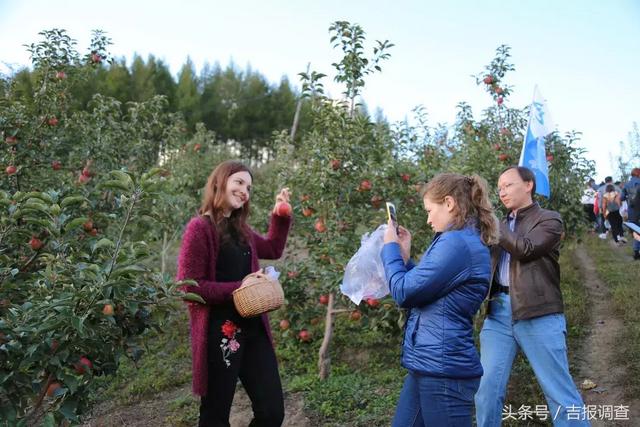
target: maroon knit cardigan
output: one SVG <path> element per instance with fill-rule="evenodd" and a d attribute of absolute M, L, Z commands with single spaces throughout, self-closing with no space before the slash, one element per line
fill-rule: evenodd
<path fill-rule="evenodd" d="M 195 303 L 188 304 L 189 309 L 193 374 L 192 389 L 196 395 L 203 396 L 207 395 L 207 341 L 209 325 L 209 306 L 224 303 L 232 300 L 232 292 L 240 286 L 242 282 L 215 282 L 217 254 L 219 249 L 217 234 L 214 227 L 207 217 L 200 216 L 192 218 L 186 226 L 178 259 L 177 280 L 193 279 L 197 281 L 199 286 L 185 286 L 183 290 L 198 294 L 206 301 L 206 305 Z M 292 221 L 292 217 L 283 217 L 272 215 L 267 236 L 265 237 L 251 230 L 251 272 L 259 270 L 259 259 L 278 259 L 282 255 Z M 262 314 L 262 320 L 269 338 L 271 339 L 271 331 L 267 314 Z"/>

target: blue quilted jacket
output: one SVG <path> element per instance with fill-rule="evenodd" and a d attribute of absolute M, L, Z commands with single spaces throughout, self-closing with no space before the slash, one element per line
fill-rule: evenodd
<path fill-rule="evenodd" d="M 399 243 L 384 244 L 382 258 L 392 297 L 401 307 L 409 309 L 402 350 L 402 365 L 412 372 L 436 377 L 459 378 L 481 377 L 483 371 L 473 337 L 473 318 L 488 292 L 491 272 L 490 249 L 482 243 L 477 229 L 470 226 L 460 230 L 450 230 L 437 235 L 417 265 L 402 262 Z"/>

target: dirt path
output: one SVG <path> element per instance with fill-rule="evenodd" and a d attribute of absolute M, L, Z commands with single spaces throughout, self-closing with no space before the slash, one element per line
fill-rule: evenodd
<path fill-rule="evenodd" d="M 145 400 L 129 406 L 114 406 L 109 403 L 103 404 L 94 409 L 91 419 L 84 423 L 82 427 L 121 427 L 174 426 L 166 419 L 171 413 L 172 403 L 179 399 L 191 399 L 190 385 L 159 394 L 154 400 Z M 297 394 L 285 393 L 285 414 L 284 427 L 306 427 L 311 425 L 310 420 L 304 415 L 304 404 L 301 395 Z M 246 427 L 250 423 L 252 416 L 251 402 L 239 384 L 234 400 L 230 416 L 230 427 Z M 196 402 L 191 404 L 197 406 Z"/>
<path fill-rule="evenodd" d="M 594 405 L 598 408 L 608 405 L 618 406 L 623 405 L 630 407 L 629 421 L 602 421 L 601 418 L 592 421 L 592 426 L 611 426 L 615 425 L 630 426 L 640 425 L 640 401 L 637 397 L 632 400 L 624 396 L 624 388 L 619 384 L 623 384 L 626 370 L 615 362 L 615 351 L 621 339 L 621 332 L 624 326 L 621 320 L 614 315 L 610 293 L 606 285 L 598 277 L 594 263 L 583 247 L 579 246 L 576 251 L 582 274 L 592 309 L 590 324 L 587 328 L 590 332 L 584 341 L 581 360 L 578 365 L 579 376 L 575 381 L 581 383 L 587 378 L 592 381 L 598 386 L 591 390 L 582 390 L 586 405 Z"/>

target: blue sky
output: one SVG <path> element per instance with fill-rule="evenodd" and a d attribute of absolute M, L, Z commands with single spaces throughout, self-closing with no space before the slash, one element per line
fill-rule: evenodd
<path fill-rule="evenodd" d="M 627 140 L 634 121 L 640 122 L 640 0 L 484 1 L 337 1 L 187 1 L 173 2 L 112 0 L 108 2 L 82 1 L 0 0 L 0 71 L 6 71 L 7 63 L 15 66 L 30 63 L 23 44 L 39 40 L 37 33 L 43 29 L 64 28 L 77 40 L 81 52 L 87 47 L 92 29 L 104 29 L 113 40 L 112 55 L 131 58 L 134 52 L 145 56 L 152 54 L 166 61 L 175 74 L 189 55 L 199 70 L 205 62 L 227 64 L 232 60 L 241 67 L 249 64 L 275 83 L 285 74 L 297 85 L 297 75 L 310 62 L 313 69 L 330 75 L 325 83 L 333 95 L 338 96 L 341 89 L 330 81 L 334 73 L 330 65 L 339 56 L 329 45 L 328 25 L 335 20 L 348 20 L 362 25 L 371 41 L 388 39 L 396 45 L 382 73 L 369 78 L 364 95 L 370 110 L 380 107 L 391 121 L 402 120 L 417 104 L 425 105 L 432 123 L 453 122 L 458 101 L 468 101 L 477 115 L 492 102 L 470 76 L 480 72 L 493 57 L 496 47 L 503 43 L 511 46 L 516 69 L 506 79 L 515 89 L 508 103 L 519 108 L 530 103 L 535 83 L 547 100 L 554 121 L 561 132 L 576 130 L 584 133 L 580 145 L 588 150 L 588 157 L 597 161 L 598 180 L 613 171 L 609 154 L 618 154 L 618 142 Z"/>

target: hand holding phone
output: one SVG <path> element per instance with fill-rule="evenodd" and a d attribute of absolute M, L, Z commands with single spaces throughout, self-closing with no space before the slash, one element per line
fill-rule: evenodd
<path fill-rule="evenodd" d="M 395 225 L 396 229 L 396 233 L 399 233 L 399 229 L 398 225 L 396 208 L 394 204 L 389 202 L 386 202 L 386 207 L 388 216 L 388 220 L 390 221 Z"/>

